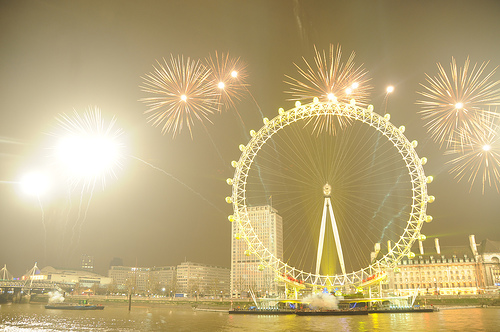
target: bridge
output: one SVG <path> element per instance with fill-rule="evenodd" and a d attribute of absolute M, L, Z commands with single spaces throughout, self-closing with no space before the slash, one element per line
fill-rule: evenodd
<path fill-rule="evenodd" d="M 34 267 L 28 272 L 24 280 L 15 280 L 8 271 L 5 264 L 0 271 L 0 300 L 7 301 L 11 300 L 15 302 L 20 302 L 23 296 L 27 296 L 29 301 L 32 291 L 58 291 L 62 293 L 64 292 L 58 283 L 43 279 L 37 279 L 35 274 L 38 269 L 36 262 Z"/>

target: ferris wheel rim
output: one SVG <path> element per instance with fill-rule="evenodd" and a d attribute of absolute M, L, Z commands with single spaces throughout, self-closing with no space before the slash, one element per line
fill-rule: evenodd
<path fill-rule="evenodd" d="M 395 268 L 399 261 L 406 255 L 410 255 L 411 246 L 418 238 L 423 223 L 426 217 L 426 210 L 429 197 L 427 193 L 427 179 L 424 172 L 423 163 L 416 152 L 416 141 L 410 142 L 403 133 L 404 126 L 397 128 L 390 121 L 390 115 L 382 116 L 374 112 L 371 104 L 366 108 L 356 106 L 354 101 L 349 104 L 340 102 L 320 102 L 316 101 L 305 105 L 297 103 L 296 107 L 287 111 L 280 109 L 278 115 L 271 120 L 264 118 L 264 126 L 257 132 L 251 131 L 251 138 L 247 145 L 240 145 L 241 155 L 238 161 L 233 161 L 232 164 L 235 169 L 234 177 L 231 181 L 232 189 L 232 195 L 229 200 L 233 207 L 234 214 L 232 218 L 239 223 L 239 236 L 244 238 L 248 245 L 250 253 L 258 257 L 262 266 L 272 268 L 280 278 L 314 286 L 357 285 L 362 284 L 367 277 L 379 274 L 388 269 Z M 263 244 L 256 234 L 248 216 L 248 206 L 246 202 L 246 182 L 251 166 L 261 147 L 275 134 L 287 126 L 300 120 L 323 115 L 344 116 L 356 121 L 360 121 L 374 128 L 394 144 L 409 171 L 412 189 L 412 200 L 411 211 L 404 230 L 395 244 L 387 253 L 365 267 L 345 274 L 327 275 L 317 274 L 294 268 L 273 255 Z"/>

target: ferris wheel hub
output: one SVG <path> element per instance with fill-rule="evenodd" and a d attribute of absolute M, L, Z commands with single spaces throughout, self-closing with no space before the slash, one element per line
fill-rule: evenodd
<path fill-rule="evenodd" d="M 327 182 L 323 187 L 323 192 L 325 197 L 329 197 L 331 194 L 331 187 Z"/>

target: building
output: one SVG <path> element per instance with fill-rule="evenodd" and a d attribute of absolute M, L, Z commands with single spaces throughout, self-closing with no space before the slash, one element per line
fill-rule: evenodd
<path fill-rule="evenodd" d="M 230 287 L 230 270 L 226 268 L 221 267 L 190 262 L 184 262 L 177 266 L 177 276 L 176 293 L 185 293 L 191 296 L 212 296 L 216 297 L 229 295 Z"/>
<path fill-rule="evenodd" d="M 403 258 L 396 269 L 388 272 L 388 278 L 385 287 L 387 292 L 399 295 L 464 295 L 481 294 L 488 290 L 498 289 L 499 278 L 500 274 L 500 266 L 498 262 L 500 256 L 499 243 L 488 240 L 483 241 L 480 245 L 476 244 L 474 235 L 469 235 L 469 246 L 440 246 L 439 238 L 435 238 L 433 248 L 424 248 L 423 243 L 419 240 L 419 252 L 411 259 L 407 257 Z"/>
<path fill-rule="evenodd" d="M 483 285 L 482 285 L 486 292 L 498 292 L 500 285 L 500 242 L 487 239 L 478 244 L 478 254 L 480 258 L 483 268 L 483 275 L 484 281 Z"/>
<path fill-rule="evenodd" d="M 261 261 L 253 255 L 249 255 L 248 246 L 245 240 L 237 235 L 239 231 L 237 222 L 233 222 L 232 227 L 231 258 L 231 293 L 233 297 L 247 296 L 250 291 L 261 297 L 268 296 L 275 296 L 278 292 L 278 282 L 276 279 L 275 272 L 269 268 L 265 268 Z M 283 223 L 282 218 L 277 212 L 277 210 L 268 205 L 262 206 L 248 207 L 248 213 L 255 233 L 259 239 L 272 255 L 282 260 L 283 256 Z"/>
<path fill-rule="evenodd" d="M 174 266 L 167 266 L 163 267 L 155 267 L 151 268 L 150 273 L 150 278 L 152 281 L 152 283 L 156 285 L 156 293 L 159 294 L 167 295 L 171 296 L 176 291 L 177 273 L 177 268 Z"/>
<path fill-rule="evenodd" d="M 37 279 L 45 280 L 54 282 L 74 287 L 77 286 L 90 288 L 95 285 L 102 286 L 107 286 L 112 283 L 112 279 L 89 271 L 83 270 L 62 269 L 58 269 L 48 266 L 41 269 L 39 274 L 37 274 Z"/>
<path fill-rule="evenodd" d="M 141 294 L 162 294 L 167 295 L 169 291 L 175 291 L 176 275 L 176 266 L 156 267 L 151 268 L 139 267 L 117 266 L 112 266 L 108 272 L 108 276 L 112 279 L 117 291 L 123 291 Z"/>
<path fill-rule="evenodd" d="M 94 258 L 95 257 L 84 254 L 83 254 L 81 258 L 81 269 L 84 270 L 90 271 L 94 271 Z"/>

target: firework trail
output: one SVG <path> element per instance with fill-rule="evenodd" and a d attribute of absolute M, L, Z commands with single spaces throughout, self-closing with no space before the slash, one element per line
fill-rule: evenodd
<path fill-rule="evenodd" d="M 420 84 L 424 90 L 416 92 L 426 99 L 416 101 L 422 106 L 421 114 L 431 138 L 442 147 L 444 145 L 456 149 L 453 145 L 463 146 L 468 143 L 470 137 L 481 133 L 486 125 L 482 116 L 487 108 L 500 105 L 500 90 L 498 86 L 500 81 L 492 81 L 496 68 L 489 73 L 485 73 L 488 63 L 476 64 L 470 70 L 470 61 L 468 57 L 463 67 L 459 68 L 454 58 L 452 58 L 449 75 L 440 63 L 437 64 L 438 70 L 437 76 L 433 77 L 426 74 L 426 84 Z"/>
<path fill-rule="evenodd" d="M 130 157 L 143 163 L 149 166 L 154 169 L 159 171 L 168 176 L 182 185 L 196 195 L 215 209 L 223 214 L 225 214 L 225 212 L 221 210 L 202 195 L 173 175 L 158 167 L 140 158 L 134 156 L 130 156 Z"/>
<path fill-rule="evenodd" d="M 57 168 L 67 186 L 69 194 L 79 188 L 80 190 L 77 218 L 71 229 L 70 247 L 77 234 L 79 242 L 83 225 L 84 225 L 94 191 L 99 182 L 104 190 L 108 177 L 116 177 L 116 171 L 122 167 L 124 145 L 122 141 L 123 130 L 115 126 L 116 121 L 114 117 L 107 125 L 102 117 L 100 109 L 96 107 L 90 107 L 81 115 L 75 110 L 73 116 L 62 114 L 55 118 L 59 128 L 50 134 L 57 140 L 52 148 Z M 84 210 L 84 202 L 87 191 L 90 196 Z M 64 230 L 68 227 L 68 220 L 65 221 Z M 69 218 L 71 210 L 69 210 L 67 218 Z"/>
<path fill-rule="evenodd" d="M 157 67 L 153 66 L 154 71 L 142 77 L 144 81 L 141 90 L 151 96 L 140 99 L 149 108 L 143 113 L 148 114 L 148 122 L 152 122 L 153 126 L 158 126 L 162 124 L 162 134 L 170 132 L 175 138 L 186 126 L 192 139 L 192 130 L 195 120 L 200 122 L 207 121 L 211 123 L 210 116 L 218 111 L 218 94 L 214 79 L 211 74 L 211 70 L 201 63 L 182 56 L 175 58 L 172 54 L 169 63 L 163 58 L 163 63 L 157 62 Z"/>

